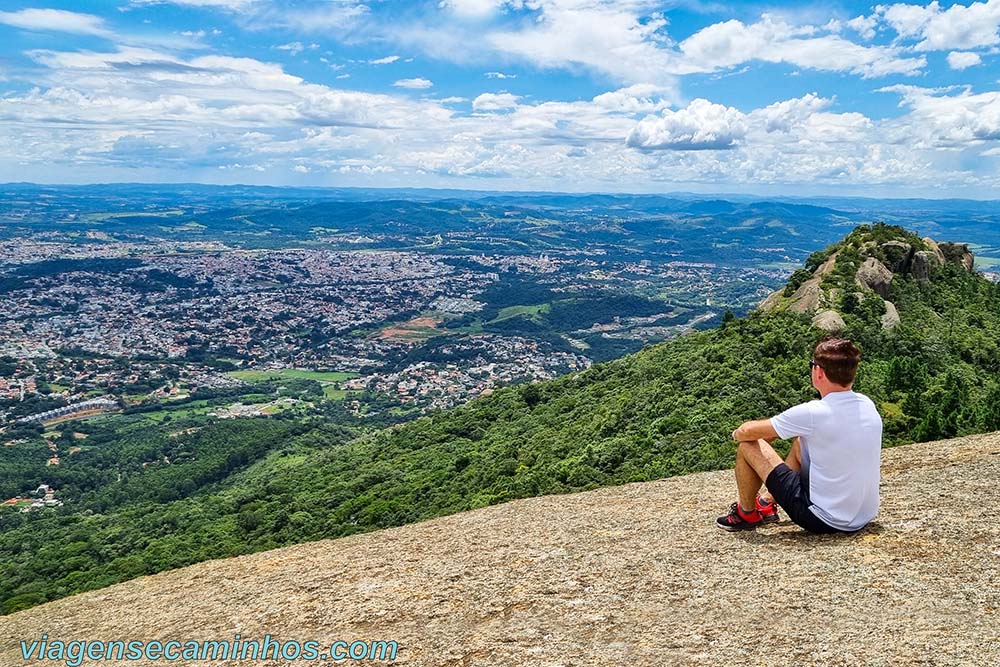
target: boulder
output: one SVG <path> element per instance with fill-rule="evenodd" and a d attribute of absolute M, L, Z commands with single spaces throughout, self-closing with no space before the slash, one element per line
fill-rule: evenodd
<path fill-rule="evenodd" d="M 758 307 L 758 310 L 769 312 L 774 310 L 782 303 L 784 289 L 780 289 L 773 292 L 760 303 Z"/>
<path fill-rule="evenodd" d="M 952 262 L 960 264 L 967 271 L 972 272 L 974 265 L 974 257 L 967 244 L 950 243 L 947 242 L 939 244 L 939 248 L 946 262 Z"/>
<path fill-rule="evenodd" d="M 806 313 L 814 311 L 819 304 L 822 295 L 822 291 L 819 278 L 812 278 L 801 285 L 792 296 L 788 308 L 791 312 L 802 313 Z"/>
<path fill-rule="evenodd" d="M 832 310 L 824 310 L 817 313 L 812 319 L 812 324 L 818 328 L 829 333 L 835 333 L 843 331 L 845 327 L 845 323 L 840 314 Z"/>
<path fill-rule="evenodd" d="M 868 257 L 858 270 L 856 274 L 857 281 L 862 285 L 874 291 L 884 298 L 888 297 L 891 282 L 893 277 L 893 273 L 877 259 L 873 257 Z"/>
<path fill-rule="evenodd" d="M 900 324 L 901 320 L 897 309 L 891 301 L 885 301 L 885 312 L 881 319 L 881 325 L 884 330 L 891 330 Z"/>
<path fill-rule="evenodd" d="M 758 310 L 768 312 L 781 309 L 784 305 L 789 311 L 799 313 L 808 313 L 813 312 L 823 304 L 824 298 L 823 290 L 820 286 L 823 278 L 833 270 L 839 253 L 835 252 L 819 267 L 815 271 L 811 278 L 802 283 L 796 291 L 789 297 L 784 297 L 784 290 L 778 290 L 772 293 L 759 304 Z"/>
<path fill-rule="evenodd" d="M 943 255 L 939 256 L 941 251 L 938 248 L 937 253 L 930 251 L 919 251 L 914 254 L 910 270 L 913 277 L 919 280 L 929 280 L 932 266 L 939 266 L 943 264 Z"/>
<path fill-rule="evenodd" d="M 886 258 L 887 266 L 893 273 L 905 273 L 909 268 L 914 250 L 911 245 L 902 241 L 892 240 L 884 243 L 880 246 Z"/>
<path fill-rule="evenodd" d="M 942 251 L 936 241 L 929 237 L 925 237 L 921 240 L 928 246 L 930 251 L 935 255 L 940 265 L 942 265 L 947 261 Z"/>

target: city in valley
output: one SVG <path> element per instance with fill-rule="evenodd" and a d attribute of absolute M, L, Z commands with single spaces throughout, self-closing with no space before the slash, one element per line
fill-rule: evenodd
<path fill-rule="evenodd" d="M 0 489 L 0 501 L 27 512 L 62 504 L 54 469 L 85 460 L 106 474 L 100 442 L 120 442 L 131 429 L 160 433 L 169 447 L 128 460 L 140 469 L 188 461 L 184 441 L 213 421 L 258 419 L 323 420 L 353 429 L 376 429 L 455 406 L 503 387 L 573 373 L 697 328 L 716 326 L 726 312 L 747 314 L 817 247 L 876 213 L 799 204 L 653 197 L 480 195 L 443 199 L 411 193 L 398 199 L 376 192 L 284 192 L 284 199 L 250 190 L 161 188 L 112 196 L 100 186 L 65 188 L 8 185 L 0 194 L 3 244 L 0 249 L 0 453 L 22 478 Z M 990 276 L 999 242 L 989 220 L 981 217 L 972 233 L 980 269 Z"/>

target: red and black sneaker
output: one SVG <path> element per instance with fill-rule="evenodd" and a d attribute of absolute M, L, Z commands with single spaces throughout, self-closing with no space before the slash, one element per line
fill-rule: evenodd
<path fill-rule="evenodd" d="M 763 522 L 760 512 L 756 509 L 748 513 L 743 511 L 738 502 L 734 502 L 731 506 L 728 514 L 717 519 L 717 527 L 724 530 L 731 532 L 754 529 Z"/>
<path fill-rule="evenodd" d="M 759 494 L 756 499 L 756 506 L 757 510 L 761 516 L 764 523 L 769 523 L 778 522 L 780 518 L 778 514 L 778 507 L 776 502 L 765 502 Z"/>

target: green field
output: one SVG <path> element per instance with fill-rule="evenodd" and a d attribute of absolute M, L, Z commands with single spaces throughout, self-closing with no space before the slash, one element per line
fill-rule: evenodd
<path fill-rule="evenodd" d="M 179 209 L 170 209 L 172 210 L 150 211 L 116 212 L 96 213 L 91 213 L 80 216 L 85 220 L 99 222 L 111 219 L 117 219 L 135 217 L 155 217 L 162 218 L 183 215 L 185 212 Z"/>
<path fill-rule="evenodd" d="M 331 400 L 342 400 L 348 396 L 357 392 L 350 391 L 341 389 L 331 384 L 325 384 L 323 388 L 324 397 Z"/>
<path fill-rule="evenodd" d="M 275 379 L 288 378 L 309 379 L 323 383 L 332 382 L 340 382 L 360 376 L 356 373 L 311 371 L 295 369 L 272 369 L 268 370 L 250 370 L 228 371 L 228 375 L 246 382 L 261 382 Z"/>
<path fill-rule="evenodd" d="M 762 264 L 757 268 L 768 270 L 786 270 L 791 271 L 797 269 L 800 265 L 795 262 L 785 261 L 787 262 L 779 261 L 775 261 Z"/>
<path fill-rule="evenodd" d="M 981 269 L 986 268 L 992 268 L 1000 265 L 1000 258 L 994 257 L 989 257 L 981 255 L 977 255 L 975 258 L 975 268 Z"/>
<path fill-rule="evenodd" d="M 549 312 L 551 308 L 551 304 L 545 302 L 544 304 L 528 305 L 518 305 L 505 307 L 500 310 L 496 318 L 495 318 L 488 323 L 494 323 L 519 316 L 523 316 L 533 321 L 540 321 L 540 314 Z"/>

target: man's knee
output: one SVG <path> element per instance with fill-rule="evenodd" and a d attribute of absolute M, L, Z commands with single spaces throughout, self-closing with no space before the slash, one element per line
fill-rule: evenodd
<path fill-rule="evenodd" d="M 761 440 L 740 442 L 737 449 L 737 456 L 742 457 L 758 474 L 763 480 L 778 465 L 784 461 L 777 453 L 765 440 Z"/>
<path fill-rule="evenodd" d="M 796 470 L 798 470 L 801 466 L 801 445 L 799 437 L 795 437 L 792 442 L 786 462 L 788 464 Z"/>

